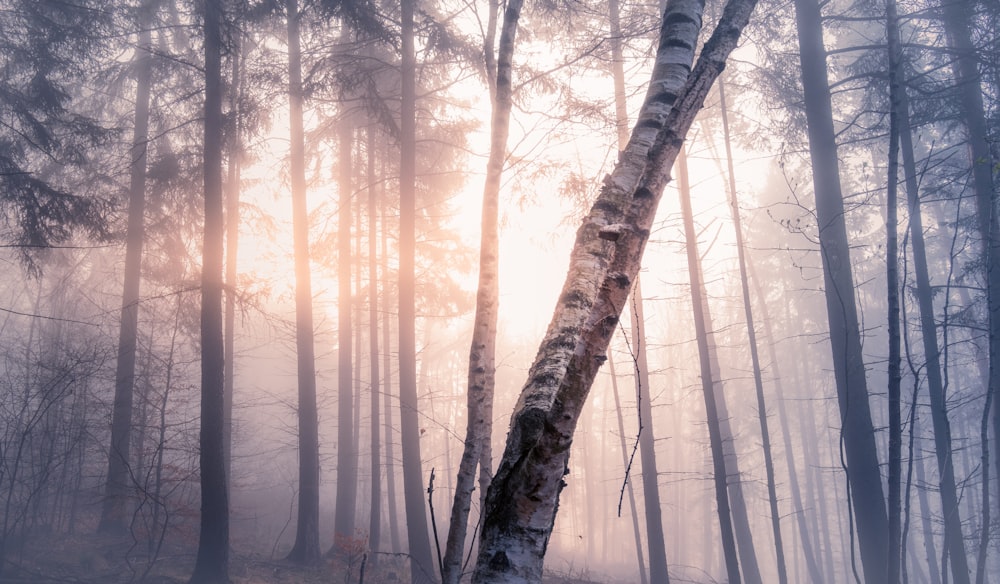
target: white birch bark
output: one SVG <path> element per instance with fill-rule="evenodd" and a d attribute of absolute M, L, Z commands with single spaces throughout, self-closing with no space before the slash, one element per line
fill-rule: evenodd
<path fill-rule="evenodd" d="M 696 0 L 670 0 L 665 9 L 652 81 L 632 137 L 612 174 L 605 179 L 600 195 L 578 231 L 564 288 L 547 332 L 514 411 L 503 458 L 489 490 L 474 582 L 540 582 L 545 551 L 555 518 L 576 423 L 598 369 L 606 359 L 606 350 L 636 276 L 662 190 L 669 179 L 668 171 L 710 87 L 723 68 L 755 4 L 755 0 L 730 0 L 715 32 L 703 48 L 696 67 L 691 68 L 704 5 Z"/>

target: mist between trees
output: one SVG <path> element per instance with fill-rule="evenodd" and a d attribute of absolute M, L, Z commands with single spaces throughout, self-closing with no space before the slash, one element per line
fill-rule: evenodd
<path fill-rule="evenodd" d="M 75 2 L 0 0 L 0 250 L 7 274 L 0 282 L 0 582 L 365 583 L 762 583 L 982 584 L 1000 579 L 1000 413 L 1000 219 L 996 213 L 1000 11 L 994 3 L 967 0 L 727 2 L 355 0 L 82 0 Z"/>

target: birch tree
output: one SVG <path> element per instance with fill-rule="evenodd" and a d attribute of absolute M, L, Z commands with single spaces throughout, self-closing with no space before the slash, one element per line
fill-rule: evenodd
<path fill-rule="evenodd" d="M 636 277 L 660 196 L 668 179 L 668 172 L 695 116 L 737 41 L 756 3 L 752 0 L 731 0 L 693 67 L 692 64 L 704 6 L 695 0 L 669 0 L 664 11 L 655 64 L 647 95 L 628 145 L 611 174 L 605 179 L 599 196 L 578 231 L 570 261 L 569 272 L 552 319 L 512 415 L 505 451 L 488 493 L 474 582 L 540 582 L 545 551 L 555 518 L 576 424 L 598 369 L 606 360 L 606 351 Z"/>

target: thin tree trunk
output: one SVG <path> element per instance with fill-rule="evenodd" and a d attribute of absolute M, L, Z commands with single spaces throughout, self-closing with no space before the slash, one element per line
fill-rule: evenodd
<path fill-rule="evenodd" d="M 890 110 L 889 149 L 887 169 L 886 228 L 887 242 L 886 246 L 888 323 L 888 417 L 889 421 L 888 452 L 888 527 L 889 533 L 888 584 L 900 584 L 902 549 L 901 512 L 902 440 L 901 389 L 900 306 L 899 300 L 897 192 L 898 180 L 901 91 L 900 49 L 896 15 L 896 5 L 894 0 L 886 0 L 886 20 L 888 47 Z"/>
<path fill-rule="evenodd" d="M 484 188 L 481 227 L 480 265 L 476 307 L 468 369 L 468 426 L 458 473 L 444 558 L 442 580 L 446 584 L 457 584 L 461 578 L 463 554 L 477 463 L 483 460 L 484 449 L 488 453 L 492 433 L 497 323 L 499 304 L 499 236 L 498 229 L 500 182 L 506 157 L 510 113 L 512 105 L 512 61 L 522 0 L 509 0 L 505 10 L 497 54 L 492 111 L 490 151 Z M 480 491 L 485 494 L 489 486 L 491 460 L 487 459 L 480 475 Z M 494 48 L 490 45 L 485 47 L 486 54 L 491 55 Z M 491 44 L 492 30 L 487 39 Z"/>
<path fill-rule="evenodd" d="M 372 554 L 371 561 L 373 565 L 377 564 L 381 537 L 381 465 L 380 422 L 380 385 L 378 319 L 378 292 L 377 231 L 377 193 L 375 189 L 375 160 L 374 153 L 376 149 L 375 130 L 370 124 L 367 131 L 368 208 L 367 206 L 368 229 L 369 344 L 370 386 L 370 407 L 371 415 L 370 428 L 371 484 L 371 508 L 369 525 L 368 548 Z"/>
<path fill-rule="evenodd" d="M 794 456 L 794 446 L 792 441 L 790 424 L 786 409 L 785 401 L 787 394 L 784 389 L 775 346 L 776 341 L 767 307 L 766 297 L 755 271 L 752 259 L 748 258 L 747 264 L 749 280 L 754 283 L 763 319 L 763 324 L 768 341 L 766 344 L 774 373 L 775 393 L 779 396 L 778 407 L 779 419 L 785 452 L 785 460 L 789 475 L 789 489 L 799 532 L 802 551 L 810 578 L 814 584 L 823 584 L 822 570 L 817 560 L 804 510 Z"/>
<path fill-rule="evenodd" d="M 416 0 L 401 0 L 401 44 L 400 179 L 399 278 L 399 368 L 400 424 L 403 467 L 403 484 L 412 584 L 430 584 L 436 580 L 434 570 L 423 496 L 424 489 L 421 465 L 416 368 L 415 262 L 416 131 L 416 60 L 414 42 L 414 13 Z"/>
<path fill-rule="evenodd" d="M 921 334 L 925 356 L 925 371 L 930 402 L 936 456 L 938 465 L 939 486 L 944 524 L 944 544 L 948 549 L 955 584 L 970 584 L 970 576 L 963 536 L 954 467 L 950 423 L 948 419 L 947 404 L 941 366 L 941 353 L 938 343 L 933 302 L 933 292 L 930 281 L 923 231 L 920 204 L 908 111 L 908 100 L 902 81 L 899 61 L 898 33 L 896 29 L 894 3 L 890 1 L 892 24 L 889 28 L 890 49 L 894 67 L 890 69 L 892 86 L 898 88 L 893 103 L 899 126 L 899 137 L 902 142 L 909 216 L 910 239 L 913 252 L 913 268 L 917 286 L 916 296 L 920 314 Z"/>
<path fill-rule="evenodd" d="M 744 308 L 755 387 L 756 401 L 762 440 L 762 451 L 764 458 L 768 493 L 779 583 L 787 584 L 788 580 L 780 524 L 780 514 L 778 506 L 767 416 L 760 362 L 748 280 L 747 263 L 737 196 L 730 140 L 727 105 L 724 80 L 720 78 L 719 83 L 720 103 L 727 164 L 731 213 L 735 231 L 737 252 L 739 264 Z"/>
<path fill-rule="evenodd" d="M 337 488 L 334 532 L 335 530 L 334 551 L 348 551 L 355 534 L 355 517 L 358 482 L 357 469 L 358 455 L 356 442 L 354 401 L 352 385 L 354 381 L 352 354 L 352 284 L 351 280 L 352 170 L 353 131 L 348 120 L 340 119 L 338 131 L 338 185 L 339 199 L 338 222 L 338 432 L 337 455 Z"/>
<path fill-rule="evenodd" d="M 848 483 L 857 530 L 866 584 L 884 584 L 887 578 L 888 538 L 888 520 L 871 414 L 861 346 L 860 331 L 854 296 L 855 292 L 840 183 L 837 149 L 835 137 L 820 10 L 818 0 L 794 0 L 805 103 L 827 309 L 834 369 L 842 424 L 841 435 L 847 465 Z"/>
<path fill-rule="evenodd" d="M 634 538 L 641 584 L 647 584 L 648 580 L 642 545 L 641 533 L 632 478 L 626 477 L 626 487 L 629 499 L 630 513 L 632 520 Z M 623 469 L 629 469 L 629 454 L 625 437 L 625 432 L 616 373 L 612 354 L 609 350 L 608 356 L 609 374 L 610 374 L 618 424 L 618 432 L 622 454 Z"/>
<path fill-rule="evenodd" d="M 982 82 L 979 70 L 979 54 L 972 40 L 972 19 L 974 4 L 967 0 L 941 1 L 948 41 L 955 54 L 953 65 L 956 86 L 959 92 L 961 107 L 961 117 L 967 132 L 978 218 L 978 226 L 983 243 L 984 263 L 987 271 L 986 278 L 989 316 L 988 321 L 988 338 L 990 373 L 988 395 L 997 396 L 1000 392 L 1000 226 L 993 174 L 996 168 L 987 138 L 987 124 L 984 108 Z M 1000 443 L 1000 400 L 993 399 L 992 425 L 995 442 Z M 1000 448 L 994 448 L 994 461 L 996 468 L 1000 470 Z M 1000 471 L 996 479 L 997 496 L 1000 500 Z"/>
<path fill-rule="evenodd" d="M 652 394 L 649 378 L 641 287 L 641 279 L 638 275 L 631 296 L 632 355 L 634 370 L 634 376 L 639 415 L 640 433 L 638 438 L 641 464 L 647 541 L 649 557 L 650 581 L 667 584 L 669 579 L 662 521 L 651 402 Z"/>
<path fill-rule="evenodd" d="M 154 5 L 147 0 L 140 9 L 138 43 L 135 60 L 137 74 L 133 137 L 130 153 L 130 177 L 125 266 L 112 417 L 111 440 L 109 451 L 106 490 L 98 530 L 103 533 L 124 534 L 126 529 L 126 504 L 132 480 L 129 466 L 139 304 L 140 294 L 142 249 L 144 242 L 144 218 L 149 116 L 152 75 L 151 31 Z"/>
<path fill-rule="evenodd" d="M 222 306 L 223 246 L 224 228 L 222 182 L 223 123 L 222 110 L 222 83 L 221 66 L 223 5 L 219 0 L 205 0 L 204 5 L 205 58 L 204 171 L 204 207 L 205 211 L 201 284 L 201 411 L 200 440 L 201 514 L 199 544 L 195 565 L 189 584 L 224 584 L 228 582 L 229 508 L 223 451 L 224 385 L 224 352 Z"/>
<path fill-rule="evenodd" d="M 723 441 L 727 438 L 732 441 L 732 435 L 724 436 L 720 419 L 723 414 L 719 410 L 720 397 L 716 393 L 711 351 L 708 336 L 709 332 L 705 311 L 706 307 L 697 242 L 697 235 L 694 227 L 686 160 L 683 150 L 675 165 L 679 180 L 678 187 L 682 211 L 691 295 L 699 356 L 703 395 L 705 403 L 713 466 L 713 477 L 722 544 L 727 575 L 730 583 L 740 584 L 741 578 L 732 518 L 728 488 L 728 468 Z"/>
<path fill-rule="evenodd" d="M 702 6 L 698 1 L 671 0 L 665 10 L 652 81 L 631 140 L 579 230 L 571 257 L 569 272 L 551 323 L 513 413 L 505 452 L 488 494 L 477 566 L 473 582 L 539 582 L 544 556 L 553 526 L 575 426 L 598 369 L 605 360 L 607 347 L 638 271 L 643 251 L 668 174 L 692 121 L 748 20 L 754 1 L 730 0 L 718 27 L 706 43 L 694 68 L 690 67 L 701 22 Z"/>
<path fill-rule="evenodd" d="M 232 63 L 232 80 L 230 90 L 230 114 L 234 120 L 228 147 L 228 172 L 226 194 L 226 233 L 225 288 L 226 295 L 224 328 L 225 376 L 224 401 L 224 452 L 226 476 L 232 478 L 233 406 L 235 379 L 235 314 L 238 286 L 238 274 L 237 265 L 240 221 L 241 153 L 240 95 L 243 89 L 242 68 L 242 44 L 239 34 L 234 34 L 231 57 Z"/>
<path fill-rule="evenodd" d="M 382 223 L 383 227 L 381 236 L 382 277 L 383 313 L 384 311 L 382 341 L 385 348 L 383 359 L 385 394 L 384 419 L 384 431 L 386 454 L 386 478 L 387 508 L 389 519 L 391 550 L 395 555 L 401 552 L 397 507 L 397 493 L 395 483 L 395 455 L 393 445 L 393 431 L 394 427 L 393 414 L 392 370 L 390 334 L 391 330 L 388 282 L 389 267 L 388 258 L 388 218 L 387 220 L 384 183 L 382 183 Z M 383 163 L 383 176 L 385 175 Z"/>
<path fill-rule="evenodd" d="M 303 122 L 303 98 L 298 0 L 286 0 L 288 43 L 290 126 L 290 175 L 293 215 L 293 234 L 295 266 L 296 348 L 297 357 L 299 449 L 299 484 L 296 538 L 287 560 L 302 564 L 317 564 L 320 558 L 319 537 L 319 464 L 318 429 L 311 283 L 309 249 L 309 229 L 305 172 L 305 156 Z"/>

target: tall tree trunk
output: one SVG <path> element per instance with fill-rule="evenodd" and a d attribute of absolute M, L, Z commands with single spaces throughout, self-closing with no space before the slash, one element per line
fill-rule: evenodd
<path fill-rule="evenodd" d="M 626 477 L 626 484 L 632 521 L 636 552 L 641 584 L 647 584 L 648 580 L 642 546 L 642 541 L 635 496 L 631 477 Z M 629 469 L 629 455 L 625 437 L 625 432 L 616 373 L 612 353 L 608 352 L 609 375 L 610 373 L 618 425 L 618 431 L 622 453 L 623 469 Z"/>
<path fill-rule="evenodd" d="M 416 351 L 415 275 L 416 117 L 416 59 L 414 41 L 414 13 L 416 0 L 401 0 L 401 44 L 400 179 L 399 278 L 399 366 L 400 424 L 403 470 L 403 485 L 412 583 L 417 584 L 431 584 L 435 579 L 423 494 L 424 490 L 420 450 L 420 440 L 417 395 Z"/>
<path fill-rule="evenodd" d="M 888 527 L 889 533 L 888 584 L 899 584 L 901 580 L 902 534 L 901 526 L 902 426 L 900 322 L 898 255 L 898 214 L 897 203 L 901 92 L 900 44 L 897 24 L 895 0 L 886 0 L 886 20 L 888 52 L 890 108 L 889 145 L 887 169 L 886 224 L 886 243 L 888 326 L 888 440 Z"/>
<path fill-rule="evenodd" d="M 651 402 L 652 396 L 649 377 L 641 286 L 641 279 L 638 275 L 631 296 L 632 355 L 634 368 L 634 376 L 640 423 L 639 445 L 642 474 L 646 530 L 649 557 L 650 581 L 667 584 L 669 579 L 662 519 L 653 427 L 653 419 Z"/>
<path fill-rule="evenodd" d="M 224 398 L 224 451 L 226 476 L 232 478 L 233 404 L 235 381 L 235 320 L 238 285 L 238 272 L 237 267 L 240 219 L 241 163 L 242 147 L 241 142 L 240 99 L 243 88 L 243 78 L 242 43 L 239 33 L 234 33 L 231 57 L 232 65 L 232 81 L 230 87 L 230 115 L 234 119 L 228 146 L 228 172 L 226 188 L 226 227 L 225 290 L 226 294 L 224 330 L 225 377 Z"/>
<path fill-rule="evenodd" d="M 948 549 L 955 584 L 970 584 L 970 576 L 963 536 L 954 467 L 950 423 L 948 419 L 947 404 L 941 366 L 941 353 L 938 342 L 933 303 L 933 290 L 931 286 L 924 239 L 911 130 L 908 111 L 908 98 L 903 84 L 900 60 L 901 54 L 895 20 L 895 4 L 890 0 L 890 15 L 889 37 L 891 56 L 891 86 L 896 88 L 893 106 L 902 145 L 909 216 L 909 227 L 921 328 L 928 392 L 930 400 L 935 449 L 938 467 L 939 487 L 944 525 L 944 544 Z"/>
<path fill-rule="evenodd" d="M 204 112 L 204 226 L 201 286 L 201 408 L 200 441 L 201 512 L 199 544 L 195 566 L 189 584 L 224 584 L 228 582 L 229 508 L 223 451 L 224 385 L 224 355 L 222 305 L 222 282 L 224 225 L 222 183 L 222 153 L 223 149 L 222 82 L 221 67 L 223 6 L 220 0 L 205 0 L 204 5 L 205 70 L 206 87 Z"/>
<path fill-rule="evenodd" d="M 553 525 L 575 427 L 595 375 L 606 358 L 606 350 L 639 269 L 642 253 L 669 170 L 697 111 L 735 44 L 754 6 L 754 1 L 730 0 L 712 37 L 707 41 L 693 70 L 690 66 L 701 22 L 702 4 L 696 1 L 671 0 L 666 5 L 651 85 L 630 142 L 577 233 L 566 281 L 552 320 L 512 416 L 505 452 L 488 494 L 474 582 L 540 582 L 545 552 Z"/>
<path fill-rule="evenodd" d="M 391 329 L 388 281 L 390 271 L 388 257 L 388 221 L 386 209 L 384 181 L 381 186 L 383 206 L 381 216 L 383 228 L 381 234 L 382 280 L 383 309 L 382 340 L 385 349 L 383 357 L 385 392 L 384 421 L 383 425 L 386 451 L 386 478 L 387 508 L 390 532 L 391 551 L 395 554 L 401 553 L 397 507 L 397 495 L 395 479 L 395 456 L 393 444 L 393 431 L 394 427 L 393 416 L 392 369 L 390 334 Z M 382 175 L 385 175 L 384 162 Z"/>
<path fill-rule="evenodd" d="M 368 231 L 369 345 L 371 427 L 370 432 L 371 488 L 370 496 L 371 504 L 369 523 L 368 548 L 372 554 L 371 559 L 372 564 L 377 563 L 381 537 L 381 463 L 380 422 L 380 384 L 378 318 L 378 300 L 377 223 L 377 198 L 374 153 L 376 149 L 375 128 L 369 124 L 367 135 L 368 204 L 367 209 Z"/>
<path fill-rule="evenodd" d="M 298 393 L 299 484 L 296 538 L 288 557 L 290 561 L 303 564 L 316 564 L 320 559 L 319 536 L 319 461 L 318 428 L 311 283 L 309 249 L 309 228 L 305 171 L 305 155 L 303 121 L 303 98 L 298 0 L 286 0 L 288 44 L 289 102 L 290 108 L 290 172 L 295 274 L 296 341 Z"/>
<path fill-rule="evenodd" d="M 713 467 L 713 477 L 722 546 L 729 583 L 737 584 L 741 582 L 739 563 L 742 554 L 738 559 L 730 501 L 731 492 L 727 487 L 730 468 L 724 440 L 732 441 L 732 434 L 722 430 L 721 418 L 726 415 L 718 408 L 724 399 L 716 394 L 715 375 L 713 370 L 714 348 L 710 347 L 708 319 L 706 314 L 707 302 L 703 287 L 696 233 L 694 226 L 686 159 L 683 150 L 675 165 L 679 181 L 678 185 L 683 219 L 690 286 L 700 366 L 700 373 L 705 404 Z M 741 480 L 737 473 L 735 481 Z"/>
<path fill-rule="evenodd" d="M 888 520 L 869 401 L 854 294 L 855 294 L 838 167 L 838 162 L 819 2 L 815 0 L 794 0 L 795 7 L 813 180 L 833 362 L 842 424 L 841 434 L 848 473 L 848 485 L 853 506 L 866 584 L 882 584 L 887 580 Z"/>
<path fill-rule="evenodd" d="M 960 94 L 961 116 L 967 132 L 974 190 L 978 211 L 978 226 L 983 243 L 984 261 L 987 271 L 986 278 L 989 314 L 988 325 L 990 376 L 988 393 L 994 397 L 1000 394 L 1000 218 L 998 214 L 994 181 L 995 164 L 987 138 L 987 123 L 984 109 L 982 84 L 978 66 L 979 55 L 972 41 L 972 19 L 974 4 L 967 0 L 941 1 L 948 41 L 955 54 L 953 65 L 956 86 Z M 993 399 L 992 423 L 995 442 L 1000 443 L 1000 400 Z M 995 467 L 1000 470 L 1000 447 L 993 450 Z M 997 496 L 1000 500 L 1000 471 L 996 479 Z"/>
<path fill-rule="evenodd" d="M 138 44 L 134 60 L 137 74 L 133 137 L 130 153 L 130 177 L 125 266 L 112 417 L 111 440 L 109 451 L 106 489 L 98 530 L 105 533 L 123 534 L 126 530 L 126 504 L 132 480 L 129 466 L 139 304 L 140 300 L 141 265 L 144 236 L 145 183 L 146 177 L 149 115 L 152 78 L 151 28 L 155 8 L 153 3 L 146 0 L 140 10 Z"/>
<path fill-rule="evenodd" d="M 490 151 L 483 195 L 480 260 L 476 307 L 468 369 L 468 425 L 458 472 L 443 564 L 442 581 L 446 584 L 458 584 L 462 574 L 462 561 L 472 494 L 475 487 L 475 469 L 483 457 L 484 449 L 488 452 L 492 431 L 497 323 L 499 304 L 499 236 L 498 229 L 500 182 L 506 158 L 510 113 L 512 105 L 512 61 L 522 0 L 510 0 L 505 9 L 496 61 L 496 74 L 493 89 Z M 483 494 L 487 491 L 491 470 L 488 458 L 481 474 L 480 489 Z M 486 55 L 491 55 L 494 49 L 491 45 L 484 47 Z M 492 34 L 487 34 L 487 42 L 492 43 Z"/>
<path fill-rule="evenodd" d="M 734 226 L 744 308 L 753 373 L 757 408 L 762 441 L 762 451 L 764 459 L 773 536 L 775 546 L 777 571 L 780 584 L 787 584 L 788 580 L 780 523 L 780 514 L 778 506 L 766 406 L 752 305 L 751 303 L 744 243 L 738 203 L 730 140 L 727 105 L 724 80 L 720 78 L 719 83 L 720 103 L 727 163 L 729 193 L 731 213 Z M 744 561 L 745 570 L 748 562 Z"/>
<path fill-rule="evenodd" d="M 348 119 L 340 119 L 338 131 L 338 185 L 339 199 L 338 222 L 338 433 L 337 456 L 337 484 L 334 552 L 343 547 L 346 552 L 355 536 L 355 515 L 358 483 L 357 468 L 358 456 L 355 429 L 353 388 L 352 335 L 351 227 L 352 223 L 352 164 L 353 130 Z"/>

